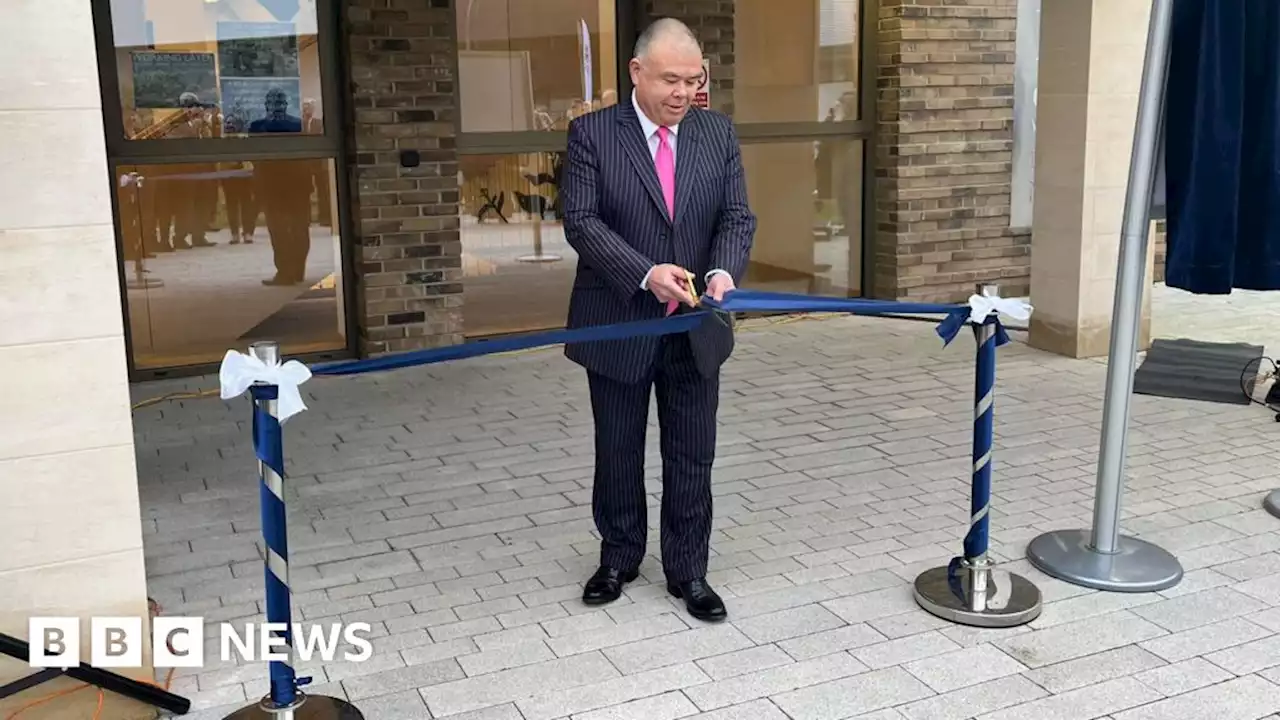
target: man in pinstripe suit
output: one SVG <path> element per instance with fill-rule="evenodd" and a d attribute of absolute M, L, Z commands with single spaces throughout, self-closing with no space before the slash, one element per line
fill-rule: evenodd
<path fill-rule="evenodd" d="M 575 119 L 569 126 L 566 166 L 560 189 L 567 240 L 580 256 L 567 319 L 570 328 L 657 318 L 692 305 L 703 292 L 720 300 L 745 273 L 757 222 L 748 205 L 738 140 L 731 121 L 722 114 L 690 107 L 701 78 L 701 48 L 690 29 L 673 19 L 655 21 L 640 37 L 629 69 L 636 91 L 620 104 Z M 583 600 L 590 605 L 617 600 L 624 584 L 636 578 L 646 547 L 648 525 L 643 465 L 651 388 L 656 388 L 662 458 L 661 555 L 669 593 L 683 599 L 691 616 L 708 621 L 726 618 L 725 604 L 706 581 L 712 515 L 711 474 L 715 449 L 720 367 L 734 349 L 731 321 L 712 319 L 686 334 L 567 345 L 566 356 L 586 369 L 595 425 L 594 521 L 602 537 L 600 567 L 584 586 Z"/>

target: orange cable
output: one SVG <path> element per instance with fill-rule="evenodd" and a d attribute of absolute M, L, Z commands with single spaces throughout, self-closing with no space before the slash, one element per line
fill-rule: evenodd
<path fill-rule="evenodd" d="M 61 690 L 36 699 L 20 707 L 7 716 L 5 720 L 15 720 L 22 714 L 31 709 L 60 697 L 80 691 L 92 686 L 88 684 L 82 684 L 78 686 Z M 166 675 L 163 685 L 153 681 L 143 680 L 139 681 L 168 691 L 171 686 L 175 668 L 169 668 Z M 98 703 L 92 720 L 99 720 L 105 703 L 105 692 L 99 687 L 98 692 Z"/>

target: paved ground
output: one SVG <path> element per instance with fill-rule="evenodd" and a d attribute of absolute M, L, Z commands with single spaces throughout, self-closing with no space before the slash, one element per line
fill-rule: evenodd
<path fill-rule="evenodd" d="M 730 623 L 702 626 L 664 595 L 654 553 L 622 601 L 604 610 L 585 609 L 576 598 L 598 552 L 590 519 L 591 427 L 583 379 L 555 350 L 345 379 L 315 379 L 306 386 L 310 410 L 287 425 L 295 606 L 305 621 L 367 621 L 375 628 L 375 656 L 364 664 L 309 665 L 319 693 L 350 697 L 370 719 L 448 717 L 458 720 L 667 720 L 690 717 L 736 720 L 938 719 L 1147 720 L 1217 717 L 1247 720 L 1280 712 L 1280 522 L 1257 509 L 1264 493 L 1277 485 L 1277 425 L 1265 409 L 1135 397 L 1124 527 L 1177 553 L 1188 571 L 1181 585 L 1159 594 L 1103 594 L 1055 581 L 1031 570 L 1022 558 L 1027 540 L 1046 530 L 1088 526 L 1105 365 L 1042 354 L 1017 341 L 1000 351 L 993 542 L 998 559 L 1037 582 L 1047 600 L 1042 616 L 1028 627 L 985 632 L 937 620 L 914 606 L 908 584 L 919 572 L 957 554 L 966 518 L 972 341 L 964 337 L 943 351 L 929 323 L 842 318 L 777 324 L 744 333 L 724 383 L 711 579 L 729 600 Z M 151 594 L 172 614 L 201 614 L 211 620 L 259 620 L 262 592 L 258 508 L 245 401 L 198 400 L 157 405 L 135 414 Z M 263 666 L 210 666 L 175 678 L 174 687 L 196 701 L 192 720 L 218 718 L 266 692 Z M 1205 300 L 1158 289 L 1157 306 L 1180 318 L 1156 330 L 1168 336 L 1215 325 Z M 1239 338 L 1256 342 L 1268 323 L 1230 314 Z M 208 379 L 135 388 L 138 399 L 181 387 L 212 387 Z M 657 504 L 656 446 L 650 453 L 651 501 Z"/>

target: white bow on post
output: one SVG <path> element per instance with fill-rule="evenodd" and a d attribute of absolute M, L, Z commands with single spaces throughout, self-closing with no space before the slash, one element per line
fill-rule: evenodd
<path fill-rule="evenodd" d="M 306 409 L 298 387 L 312 377 L 311 371 L 303 364 L 295 360 L 267 365 L 257 358 L 229 349 L 222 361 L 219 374 L 221 389 L 221 398 L 225 400 L 241 396 L 257 381 L 278 387 L 278 419 L 282 424 L 290 418 Z"/>
<path fill-rule="evenodd" d="M 1023 321 L 1028 320 L 1033 309 L 1031 305 L 1025 301 L 1020 299 L 975 294 L 970 296 L 969 303 L 971 308 L 970 321 L 975 324 L 983 324 L 992 312 L 1004 314 L 1016 320 Z"/>

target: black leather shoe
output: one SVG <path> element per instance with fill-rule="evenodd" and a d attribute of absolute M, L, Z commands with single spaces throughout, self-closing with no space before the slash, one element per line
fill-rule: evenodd
<path fill-rule="evenodd" d="M 707 621 L 721 621 L 727 617 L 727 610 L 722 600 L 702 577 L 694 580 L 676 584 L 668 582 L 667 589 L 673 597 L 684 599 L 687 610 L 696 619 Z"/>
<path fill-rule="evenodd" d="M 583 596 L 583 602 L 588 605 L 600 605 L 612 602 L 619 598 L 624 584 L 635 580 L 638 576 L 638 570 L 623 571 L 602 565 L 587 582 L 584 587 Z"/>

